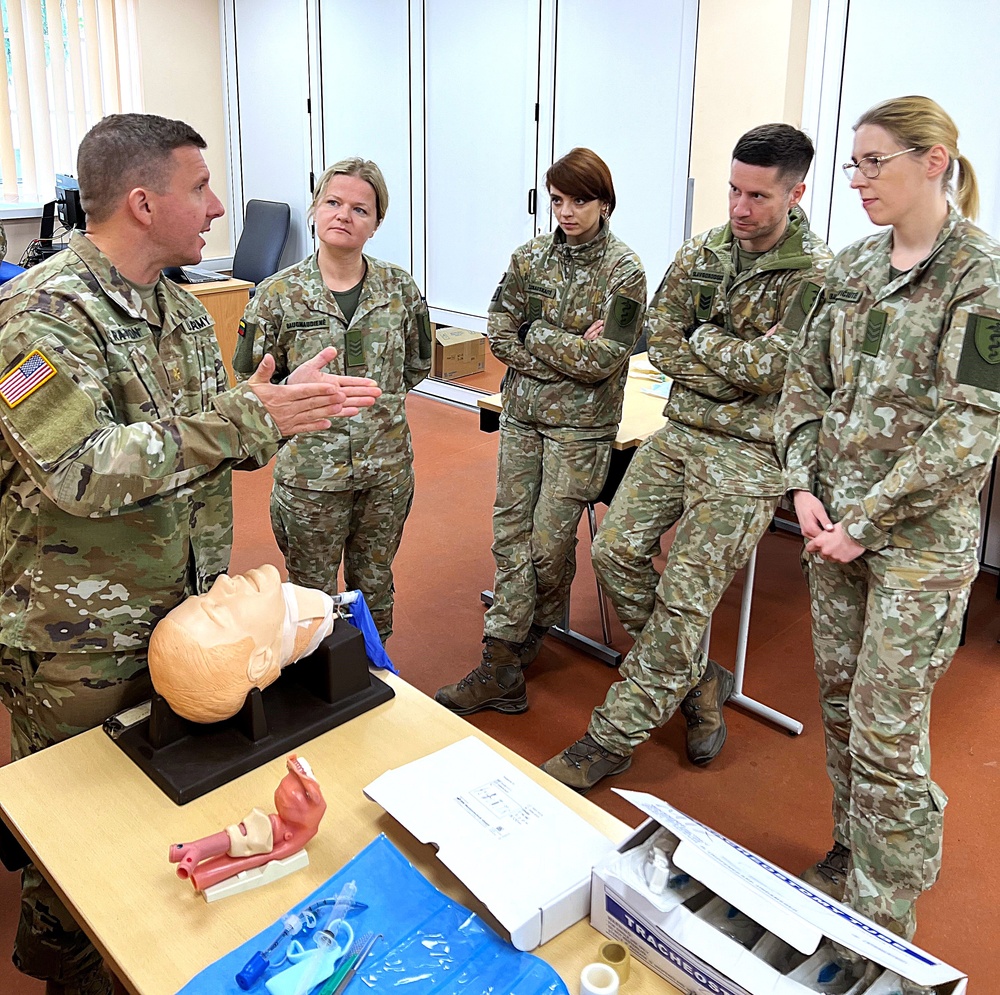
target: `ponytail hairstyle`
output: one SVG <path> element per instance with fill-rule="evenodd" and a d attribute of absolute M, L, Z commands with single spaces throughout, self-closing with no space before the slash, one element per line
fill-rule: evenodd
<path fill-rule="evenodd" d="M 944 146 L 950 156 L 950 162 L 942 177 L 942 186 L 951 196 L 962 215 L 974 220 L 979 212 L 979 194 L 977 180 L 971 164 L 958 150 L 958 130 L 953 120 L 938 103 L 925 96 L 911 95 L 884 101 L 865 111 L 853 126 L 855 130 L 863 125 L 875 125 L 883 128 L 904 147 L 914 147 L 916 151 L 923 152 L 938 144 Z M 950 188 L 949 181 L 954 175 L 955 181 L 954 189 Z"/>

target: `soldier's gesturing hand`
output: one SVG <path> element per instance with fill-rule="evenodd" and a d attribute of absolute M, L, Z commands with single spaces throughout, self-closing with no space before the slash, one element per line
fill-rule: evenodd
<path fill-rule="evenodd" d="M 603 330 L 604 322 L 602 319 L 598 319 L 590 325 L 590 327 L 584 332 L 583 337 L 585 340 L 590 341 L 596 340 L 600 335 Z"/>
<path fill-rule="evenodd" d="M 298 367 L 282 385 L 270 383 L 275 367 L 274 357 L 266 353 L 257 369 L 247 382 L 276 423 L 282 436 L 287 437 L 297 433 L 318 431 L 329 428 L 333 417 L 350 416 L 372 405 L 381 392 L 374 382 L 365 378 L 342 377 L 324 372 L 323 368 L 336 357 L 336 349 L 329 347 Z"/>
<path fill-rule="evenodd" d="M 328 346 L 310 360 L 301 364 L 287 377 L 286 384 L 298 384 L 314 382 L 330 383 L 339 387 L 345 395 L 342 409 L 336 414 L 348 418 L 358 413 L 361 409 L 372 406 L 382 392 L 374 380 L 364 377 L 354 377 L 327 373 L 323 368 L 337 356 L 337 349 Z"/>

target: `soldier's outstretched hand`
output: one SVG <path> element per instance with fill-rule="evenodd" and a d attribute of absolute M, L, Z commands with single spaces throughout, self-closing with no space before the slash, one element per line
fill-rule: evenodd
<path fill-rule="evenodd" d="M 337 350 L 333 347 L 327 347 L 311 359 L 299 365 L 288 377 L 286 383 L 295 384 L 314 382 L 323 382 L 335 384 L 343 391 L 345 398 L 342 409 L 336 415 L 343 417 L 351 417 L 364 408 L 371 407 L 382 392 L 374 380 L 364 377 L 354 377 L 327 373 L 324 368 L 337 357 Z"/>

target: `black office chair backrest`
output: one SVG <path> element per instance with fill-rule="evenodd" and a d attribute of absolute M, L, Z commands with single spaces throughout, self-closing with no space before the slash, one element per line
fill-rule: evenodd
<path fill-rule="evenodd" d="M 256 284 L 278 271 L 280 259 L 288 238 L 290 226 L 290 209 L 289 204 L 255 199 L 247 202 L 243 230 L 233 259 L 232 276 Z"/>

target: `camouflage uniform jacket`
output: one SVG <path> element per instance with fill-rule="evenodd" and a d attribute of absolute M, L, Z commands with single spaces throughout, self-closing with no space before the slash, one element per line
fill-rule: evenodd
<path fill-rule="evenodd" d="M 745 443 L 758 443 L 758 457 L 774 469 L 764 472 L 760 484 L 780 494 L 780 473 L 773 449 L 773 417 L 782 385 L 788 354 L 832 255 L 826 244 L 811 231 L 804 213 L 796 207 L 789 212 L 787 228 L 778 243 L 739 273 L 734 262 L 736 244 L 729 223 L 689 240 L 681 247 L 653 299 L 646 317 L 649 361 L 674 381 L 664 413 L 671 421 L 696 430 L 685 435 L 693 440 L 712 432 L 715 444 L 738 451 L 752 451 Z M 725 436 L 738 441 L 738 446 L 725 446 Z M 774 334 L 764 337 L 775 324 L 779 326 Z"/>
<path fill-rule="evenodd" d="M 812 490 L 851 537 L 871 551 L 889 547 L 944 553 L 975 553 L 980 525 L 979 493 L 1000 440 L 1000 244 L 952 210 L 928 258 L 894 279 L 890 272 L 891 230 L 857 242 L 840 252 L 828 271 L 820 302 L 805 328 L 799 351 L 789 369 L 777 420 L 778 447 L 787 468 L 789 489 Z"/>
<path fill-rule="evenodd" d="M 7 246 L 7 239 L 4 227 L 2 221 L 0 221 L 0 261 L 4 260 L 6 256 Z"/>
<path fill-rule="evenodd" d="M 275 479 L 286 486 L 323 491 L 362 490 L 385 484 L 412 462 L 412 445 L 405 409 L 405 394 L 429 374 L 431 355 L 430 324 L 426 306 L 412 277 L 398 266 L 365 256 L 367 270 L 357 309 L 348 325 L 332 292 L 324 285 L 316 253 L 262 282 L 245 311 L 234 359 L 235 374 L 241 379 L 251 375 L 265 353 L 272 353 L 276 362 L 275 379 L 282 379 L 325 347 L 336 346 L 339 356 L 327 368 L 328 372 L 374 378 L 383 393 L 374 406 L 349 419 L 336 419 L 328 430 L 293 438 L 283 447 L 275 466 Z"/>
<path fill-rule="evenodd" d="M 190 592 L 202 590 L 228 566 L 232 527 L 230 469 L 237 461 L 267 462 L 278 441 L 278 428 L 255 396 L 243 386 L 229 391 L 210 316 L 193 296 L 161 277 L 155 291 L 162 318 L 145 314 L 138 296 L 88 238 L 74 232 L 69 247 L 0 290 L 0 581 L 0 642 L 38 652 L 103 652 L 145 647 L 153 624 Z"/>
<path fill-rule="evenodd" d="M 489 307 L 488 338 L 494 355 L 509 367 L 503 386 L 504 411 L 523 423 L 543 426 L 562 439 L 614 439 L 620 419 L 629 358 L 639 334 L 646 298 L 645 276 L 639 258 L 604 225 L 596 236 L 583 245 L 568 245 L 561 230 L 534 239 L 517 249 Z M 583 334 L 598 318 L 606 322 L 600 337 L 592 341 L 583 340 Z M 531 323 L 522 340 L 517 331 L 527 323 Z"/>

